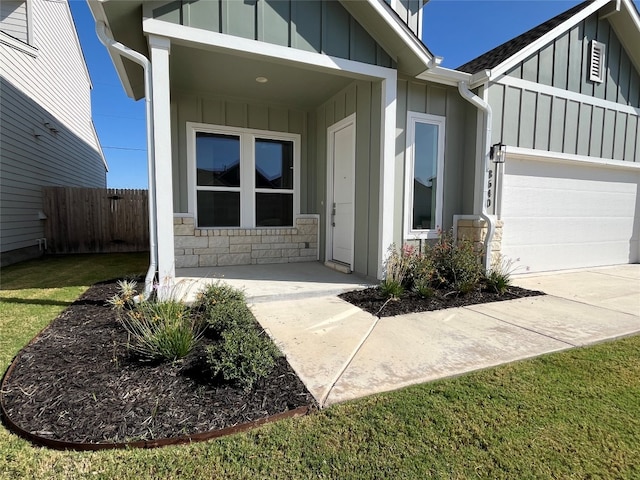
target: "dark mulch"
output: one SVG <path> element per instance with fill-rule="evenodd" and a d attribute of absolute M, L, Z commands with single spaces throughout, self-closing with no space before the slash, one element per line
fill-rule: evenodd
<path fill-rule="evenodd" d="M 314 400 L 284 358 L 280 359 L 272 374 L 248 392 L 218 380 L 213 380 L 205 373 L 204 348 L 211 340 L 205 338 L 198 348 L 182 361 L 172 364 L 152 364 L 140 362 L 128 355 L 126 347 L 127 337 L 125 330 L 120 326 L 113 311 L 105 301 L 117 292 L 116 282 L 107 282 L 93 286 L 64 312 L 31 344 L 21 351 L 3 392 L 6 413 L 16 425 L 41 437 L 69 442 L 100 443 L 169 438 L 211 431 L 241 424 L 304 406 L 314 405 Z"/>
<path fill-rule="evenodd" d="M 499 294 L 492 290 L 482 289 L 459 295 L 443 290 L 436 290 L 431 298 L 424 298 L 412 291 L 404 293 L 399 300 L 389 300 L 381 294 L 379 289 L 375 287 L 349 292 L 339 295 L 343 299 L 376 316 L 383 317 L 412 313 L 435 310 L 508 300 L 526 297 L 544 295 L 544 292 L 528 290 L 510 285 L 505 293 Z"/>

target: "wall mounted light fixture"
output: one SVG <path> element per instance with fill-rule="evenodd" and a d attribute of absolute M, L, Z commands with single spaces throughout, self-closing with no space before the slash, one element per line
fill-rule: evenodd
<path fill-rule="evenodd" d="M 504 163 L 506 158 L 506 146 L 501 142 L 491 145 L 490 152 L 490 159 L 495 163 Z"/>

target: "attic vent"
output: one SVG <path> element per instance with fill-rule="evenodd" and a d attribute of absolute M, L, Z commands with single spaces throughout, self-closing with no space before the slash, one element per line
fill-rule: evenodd
<path fill-rule="evenodd" d="M 591 44 L 590 76 L 590 80 L 596 82 L 601 83 L 604 81 L 605 61 L 605 45 L 592 39 Z"/>

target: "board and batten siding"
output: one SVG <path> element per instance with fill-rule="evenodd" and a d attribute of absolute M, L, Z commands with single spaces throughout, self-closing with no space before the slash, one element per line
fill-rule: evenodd
<path fill-rule="evenodd" d="M 344 8 L 339 2 L 312 0 L 305 1 L 285 0 L 272 1 L 268 0 L 193 0 L 189 1 L 175 1 L 152 10 L 153 18 L 172 23 L 274 44 L 385 67 L 395 67 L 395 62 L 388 54 Z"/>
<path fill-rule="evenodd" d="M 506 76 L 489 86 L 489 101 L 494 111 L 493 142 L 501 141 L 509 146 L 623 161 L 640 162 L 640 76 L 607 20 L 600 20 L 594 14 L 511 70 Z M 593 38 L 606 46 L 605 61 L 606 74 L 602 83 L 589 81 L 590 43 Z"/>
<path fill-rule="evenodd" d="M 477 109 L 461 97 L 456 88 L 431 84 L 408 78 L 400 78 L 398 82 L 396 159 L 394 219 L 394 242 L 398 245 L 402 244 L 403 218 L 405 187 L 405 171 L 406 129 L 407 115 L 409 111 L 446 117 L 445 136 L 444 169 L 443 225 L 439 226 L 444 230 L 452 228 L 453 216 L 457 214 L 473 214 L 473 206 L 475 165 Z"/>
<path fill-rule="evenodd" d="M 301 213 L 314 213 L 307 211 L 306 182 L 307 177 L 306 170 L 307 113 L 303 111 L 280 105 L 272 105 L 254 102 L 250 100 L 235 99 L 185 92 L 173 92 L 171 106 L 172 153 L 173 165 L 174 211 L 178 213 L 188 213 L 188 188 L 187 171 L 188 167 L 187 152 L 188 132 L 186 126 L 187 122 L 206 124 L 214 126 L 223 126 L 254 129 L 277 132 L 301 134 Z"/>
<path fill-rule="evenodd" d="M 315 190 L 311 193 L 315 196 L 311 205 L 314 213 L 320 214 L 320 255 L 324 260 L 327 222 L 326 214 L 327 196 L 327 128 L 355 113 L 356 133 L 355 185 L 354 252 L 354 271 L 360 274 L 373 277 L 377 276 L 378 262 L 381 141 L 380 143 L 381 102 L 382 89 L 380 82 L 355 81 L 350 85 L 336 94 L 318 108 L 314 115 L 310 115 L 309 130 L 311 132 L 309 142 L 309 186 Z"/>
<path fill-rule="evenodd" d="M 33 34 L 32 46 L 38 50 L 34 56 L 0 42 L 1 99 L 2 113 L 0 123 L 2 143 L 0 154 L 0 186 L 1 190 L 0 249 L 2 253 L 35 246 L 38 238 L 44 237 L 43 220 L 39 219 L 38 213 L 42 208 L 42 186 L 57 186 L 106 187 L 106 170 L 91 118 L 90 90 L 91 86 L 67 3 L 31 0 L 31 14 Z"/>

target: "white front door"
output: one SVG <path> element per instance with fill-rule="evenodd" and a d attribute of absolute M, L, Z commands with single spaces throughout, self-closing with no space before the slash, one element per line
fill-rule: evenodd
<path fill-rule="evenodd" d="M 328 199 L 328 240 L 327 259 L 339 262 L 347 265 L 353 270 L 354 236 L 354 204 L 355 182 L 355 115 L 352 115 L 328 128 L 328 150 L 329 154 L 328 165 L 329 192 Z"/>

